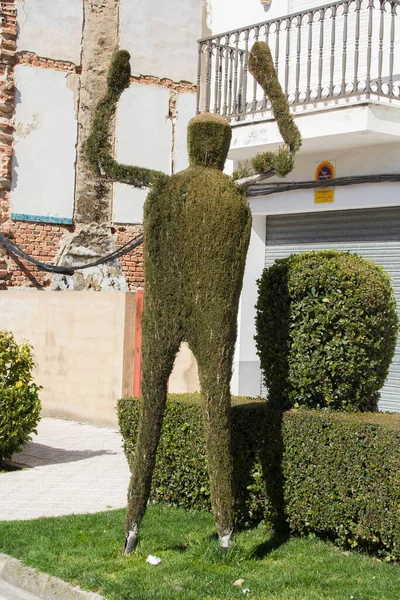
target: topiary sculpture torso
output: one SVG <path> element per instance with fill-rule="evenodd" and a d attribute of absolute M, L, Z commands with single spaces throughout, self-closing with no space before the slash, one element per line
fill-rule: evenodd
<path fill-rule="evenodd" d="M 251 214 L 245 195 L 237 189 L 232 179 L 222 173 L 231 142 L 231 129 L 226 120 L 216 115 L 198 115 L 188 125 L 189 169 L 171 177 L 146 169 L 118 164 L 111 156 L 108 138 L 109 124 L 122 91 L 130 84 L 129 53 L 122 51 L 115 55 L 108 77 L 108 92 L 97 108 L 87 146 L 87 155 L 94 169 L 115 180 L 141 187 L 152 186 L 144 207 L 144 265 L 146 298 L 142 322 L 142 403 L 136 451 L 128 497 L 127 530 L 125 552 L 129 554 L 137 545 L 139 528 L 148 501 L 166 400 L 167 384 L 181 342 L 186 339 L 197 360 L 203 400 L 205 430 L 212 505 L 221 546 L 229 546 L 234 527 L 234 502 L 232 484 L 232 463 L 230 447 L 230 385 L 237 324 L 238 306 L 251 227 Z"/>

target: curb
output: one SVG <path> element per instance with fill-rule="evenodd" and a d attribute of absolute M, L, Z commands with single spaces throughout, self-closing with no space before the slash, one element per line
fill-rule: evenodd
<path fill-rule="evenodd" d="M 26 591 L 44 600 L 104 600 L 103 597 L 96 593 L 84 591 L 79 587 L 73 586 L 58 578 L 40 572 L 33 568 L 25 566 L 18 560 L 7 555 L 0 553 L 0 579 L 8 583 Z"/>

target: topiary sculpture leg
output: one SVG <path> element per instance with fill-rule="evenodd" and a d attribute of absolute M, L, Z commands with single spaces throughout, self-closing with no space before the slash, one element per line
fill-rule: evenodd
<path fill-rule="evenodd" d="M 224 357 L 224 352 L 217 348 L 210 353 L 206 364 L 199 359 L 199 376 L 202 390 L 205 432 L 208 466 L 210 481 L 212 508 L 222 550 L 229 548 L 234 530 L 234 499 L 232 483 L 233 477 L 233 470 L 231 453 L 230 414 L 231 399 L 230 392 L 231 368 L 231 357 L 229 352 Z"/>
<path fill-rule="evenodd" d="M 135 462 L 128 492 L 128 509 L 126 523 L 126 537 L 124 553 L 128 554 L 134 550 L 137 544 L 140 524 L 145 512 L 150 493 L 158 443 L 160 435 L 166 400 L 168 379 L 173 367 L 175 357 L 180 345 L 181 340 L 174 326 L 174 320 L 169 324 L 166 315 L 145 306 L 143 317 L 143 328 L 142 399 L 141 412 L 136 449 Z"/>

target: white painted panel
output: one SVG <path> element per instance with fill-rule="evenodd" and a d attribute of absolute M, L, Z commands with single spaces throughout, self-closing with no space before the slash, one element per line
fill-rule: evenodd
<path fill-rule="evenodd" d="M 189 163 L 187 149 L 187 128 L 188 122 L 196 115 L 196 94 L 190 93 L 186 93 L 178 95 L 177 104 L 177 113 L 175 133 L 175 156 L 174 160 L 175 164 L 175 173 L 187 168 Z"/>
<path fill-rule="evenodd" d="M 117 116 L 116 144 L 117 150 L 116 156 L 118 161 L 130 165 L 136 165 L 161 171 L 170 174 L 171 170 L 172 130 L 172 124 L 168 118 L 169 110 L 169 89 L 137 84 L 132 84 L 129 89 L 125 90 L 118 105 Z"/>
<path fill-rule="evenodd" d="M 117 183 L 114 187 L 114 202 L 113 219 L 114 223 L 133 224 L 143 223 L 143 208 L 145 200 L 149 190 L 147 189 L 138 189 L 128 185 Z"/>
<path fill-rule="evenodd" d="M 171 0 L 167 2 L 163 0 L 122 0 L 121 13 L 121 48 L 128 50 L 132 57 L 132 72 L 144 75 L 153 75 L 159 77 L 165 77 L 176 81 L 185 80 L 195 82 L 197 75 L 197 39 L 201 37 L 202 0 Z"/>
<path fill-rule="evenodd" d="M 25 66 L 16 66 L 16 103 L 14 149 L 12 180 L 12 212 L 19 214 L 72 219 L 73 214 L 76 142 L 77 138 L 77 124 L 74 110 L 73 93 L 67 86 L 67 78 L 65 73 Z"/>
<path fill-rule="evenodd" d="M 43 57 L 69 61 L 80 65 L 81 43 L 83 20 L 83 5 L 82 0 L 24 0 L 17 2 L 17 10 L 19 29 L 17 44 L 17 50 L 33 52 Z"/>

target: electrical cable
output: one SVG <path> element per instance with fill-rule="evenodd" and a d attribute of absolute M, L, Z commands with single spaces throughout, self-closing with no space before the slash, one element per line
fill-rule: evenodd
<path fill-rule="evenodd" d="M 34 265 L 40 270 L 47 272 L 68 275 L 73 275 L 76 270 L 81 270 L 90 268 L 116 259 L 128 253 L 143 243 L 143 235 L 139 234 L 134 238 L 128 241 L 115 251 L 90 263 L 85 263 L 81 265 L 68 266 L 54 265 L 50 265 L 37 260 L 29 255 L 16 244 L 12 243 L 5 235 L 0 232 L 0 243 L 3 244 L 11 256 L 16 256 Z"/>
<path fill-rule="evenodd" d="M 250 185 L 247 189 L 247 195 L 252 197 L 257 196 L 263 196 L 290 191 L 304 189 L 312 189 L 324 187 L 336 187 L 356 185 L 367 183 L 400 182 L 400 173 L 395 174 L 368 175 L 356 176 L 349 176 L 327 180 L 318 181 L 312 180 L 288 182 L 272 182 L 267 184 L 262 183 Z"/>

